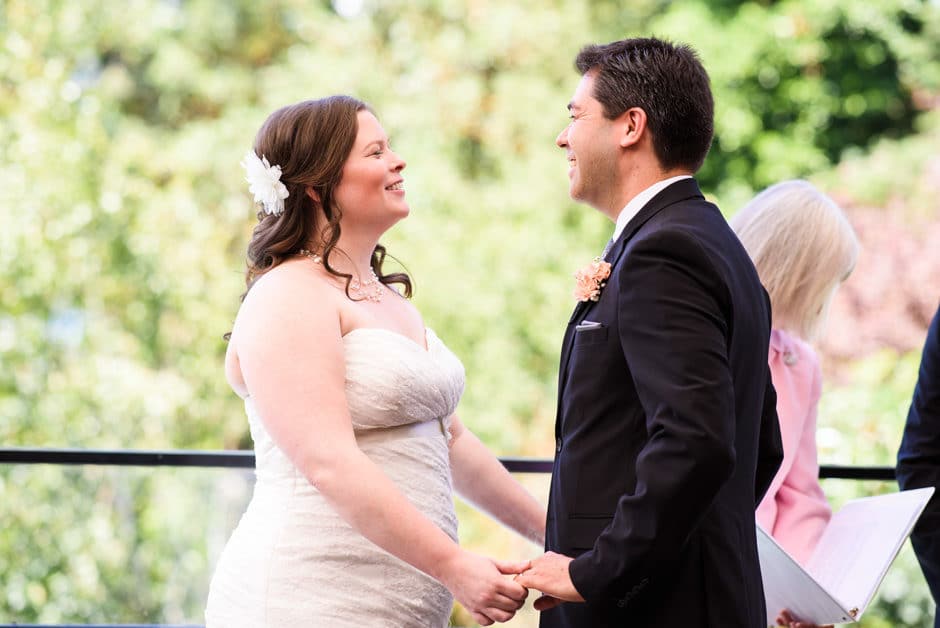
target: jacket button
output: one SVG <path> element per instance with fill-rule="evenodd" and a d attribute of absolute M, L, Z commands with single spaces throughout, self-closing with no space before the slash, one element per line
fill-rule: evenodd
<path fill-rule="evenodd" d="M 556 437 L 556 444 L 555 449 L 556 453 L 561 451 L 562 447 L 562 440 L 560 437 Z"/>

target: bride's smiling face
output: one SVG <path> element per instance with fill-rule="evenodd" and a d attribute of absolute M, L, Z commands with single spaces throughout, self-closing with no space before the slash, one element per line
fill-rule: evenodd
<path fill-rule="evenodd" d="M 358 132 L 352 149 L 343 167 L 340 181 L 334 192 L 335 201 L 343 212 L 344 220 L 350 220 L 362 224 L 372 224 L 384 230 L 409 214 L 409 208 L 405 198 L 404 181 L 401 173 L 406 164 L 390 147 L 388 138 L 379 122 L 371 112 L 364 110 L 357 113 Z"/>

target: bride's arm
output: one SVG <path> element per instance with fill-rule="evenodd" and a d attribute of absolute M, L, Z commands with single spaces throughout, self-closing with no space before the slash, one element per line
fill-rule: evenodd
<path fill-rule="evenodd" d="M 526 590 L 503 576 L 493 561 L 461 549 L 450 537 L 413 506 L 394 484 L 357 446 L 345 397 L 345 363 L 338 308 L 332 288 L 314 279 L 304 267 L 285 266 L 260 279 L 248 293 L 233 327 L 232 339 L 244 380 L 265 427 L 277 445 L 335 509 L 355 529 L 378 546 L 442 582 L 480 623 L 509 620 L 525 598 Z"/>
<path fill-rule="evenodd" d="M 486 446 L 454 415 L 451 419 L 450 429 L 452 437 L 450 460 L 455 490 L 469 502 L 539 546 L 544 545 L 546 510 L 505 468 Z"/>

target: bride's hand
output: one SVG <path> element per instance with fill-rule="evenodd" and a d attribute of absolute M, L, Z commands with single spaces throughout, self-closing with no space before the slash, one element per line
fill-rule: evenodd
<path fill-rule="evenodd" d="M 480 625 L 488 626 L 495 622 L 509 621 L 524 603 L 529 591 L 505 576 L 521 572 L 528 567 L 528 560 L 517 563 L 496 561 L 461 549 L 445 568 L 442 582 Z"/>

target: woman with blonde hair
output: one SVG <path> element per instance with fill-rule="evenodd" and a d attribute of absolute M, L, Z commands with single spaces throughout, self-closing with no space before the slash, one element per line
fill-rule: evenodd
<path fill-rule="evenodd" d="M 754 198 L 731 219 L 730 223 L 756 266 L 761 282 L 769 293 L 772 309 L 772 331 L 768 357 L 773 383 L 777 392 L 777 408 L 784 451 L 783 462 L 757 510 L 757 522 L 802 564 L 806 563 L 831 516 L 831 511 L 818 480 L 819 469 L 815 437 L 817 406 L 821 391 L 821 372 L 818 358 L 810 343 L 819 338 L 825 327 L 829 305 L 836 291 L 854 269 L 859 249 L 857 238 L 845 215 L 835 202 L 805 180 L 789 180 L 769 187 Z M 777 622 L 784 625 L 804 626 L 787 615 Z"/>
<path fill-rule="evenodd" d="M 407 274 L 384 271 L 385 249 L 378 240 L 409 212 L 402 172 L 406 166 L 373 113 L 363 102 L 347 96 L 335 96 L 282 107 L 267 117 L 244 161 L 249 189 L 260 209 L 248 249 L 247 290 L 233 325 L 225 361 L 227 381 L 244 401 L 256 454 L 256 482 L 251 502 L 221 555 L 211 583 L 206 612 L 206 627 L 442 627 L 448 624 L 454 597 L 483 625 L 509 620 L 524 602 L 528 591 L 507 576 L 528 566 L 496 561 L 459 548 L 453 489 L 538 545 L 544 541 L 545 508 L 518 484 L 454 413 L 465 383 L 462 363 L 427 326 L 409 299 L 413 287 Z"/>

